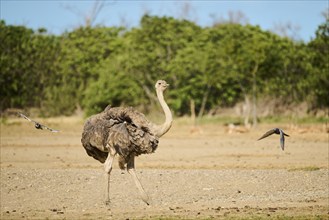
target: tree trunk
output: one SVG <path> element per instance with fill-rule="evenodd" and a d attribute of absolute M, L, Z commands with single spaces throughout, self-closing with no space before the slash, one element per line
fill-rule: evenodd
<path fill-rule="evenodd" d="M 250 100 L 249 96 L 245 94 L 244 97 L 245 102 L 244 100 L 243 110 L 244 122 L 245 127 L 249 127 L 249 123 L 250 111 L 251 107 L 250 109 L 251 105 L 250 107 Z"/>
<path fill-rule="evenodd" d="M 190 102 L 191 119 L 191 120 L 194 126 L 195 124 L 196 126 L 196 122 L 195 118 L 196 120 L 195 107 L 195 103 L 194 99 L 191 99 Z"/>
<path fill-rule="evenodd" d="M 253 81 L 252 91 L 253 103 L 253 127 L 257 127 L 257 89 L 256 74 L 258 70 L 258 63 L 256 63 L 254 69 L 252 73 Z"/>
<path fill-rule="evenodd" d="M 208 85 L 206 90 L 203 96 L 201 105 L 200 110 L 198 114 L 198 118 L 201 118 L 203 116 L 205 109 L 205 108 L 208 98 L 210 91 L 211 86 Z"/>
<path fill-rule="evenodd" d="M 253 127 L 257 127 L 257 104 L 256 89 L 256 81 L 254 76 L 253 91 L 253 109 L 252 107 L 253 111 Z"/>

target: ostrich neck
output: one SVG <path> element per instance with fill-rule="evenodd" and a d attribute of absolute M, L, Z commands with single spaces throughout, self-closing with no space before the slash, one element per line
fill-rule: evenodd
<path fill-rule="evenodd" d="M 156 125 L 155 128 L 155 135 L 159 137 L 163 136 L 170 128 L 172 124 L 172 114 L 168 106 L 165 101 L 163 96 L 163 92 L 160 90 L 156 90 L 157 96 L 160 104 L 165 114 L 165 122 L 161 125 Z"/>

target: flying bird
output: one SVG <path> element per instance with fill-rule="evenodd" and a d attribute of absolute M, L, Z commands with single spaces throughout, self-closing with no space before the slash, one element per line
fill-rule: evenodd
<path fill-rule="evenodd" d="M 19 112 L 18 111 L 18 115 L 23 118 L 24 118 L 29 121 L 34 123 L 35 124 L 35 128 L 38 129 L 44 130 L 46 129 L 52 132 L 59 132 L 59 130 L 56 130 L 48 127 L 40 123 L 29 118 L 23 114 Z"/>
<path fill-rule="evenodd" d="M 257 140 L 260 140 L 269 136 L 273 134 L 277 134 L 280 135 L 280 141 L 281 149 L 284 150 L 284 146 L 285 140 L 284 136 L 288 136 L 289 138 L 289 135 L 283 132 L 283 130 L 279 128 L 276 128 L 272 129 L 267 132 L 261 137 Z"/>
<path fill-rule="evenodd" d="M 110 204 L 110 176 L 112 169 L 112 165 L 115 155 L 119 156 L 118 160 L 120 169 L 126 169 L 133 179 L 140 193 L 142 200 L 149 205 L 149 197 L 145 192 L 140 181 L 137 176 L 135 170 L 135 157 L 144 154 L 152 153 L 157 149 L 159 140 L 171 127 L 173 118 L 170 110 L 164 99 L 163 93 L 169 85 L 163 80 L 158 80 L 155 85 L 156 93 L 159 102 L 165 115 L 165 122 L 159 125 L 151 122 L 141 113 L 130 107 L 113 107 L 109 106 L 102 112 L 92 116 L 85 122 L 81 140 L 82 144 L 85 149 L 87 154 L 100 162 L 104 164 L 106 180 L 105 197 L 106 199 L 105 204 Z"/>

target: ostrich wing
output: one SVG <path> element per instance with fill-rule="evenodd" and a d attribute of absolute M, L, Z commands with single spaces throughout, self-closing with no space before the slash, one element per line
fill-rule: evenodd
<path fill-rule="evenodd" d="M 275 129 L 272 129 L 267 132 L 262 136 L 257 140 L 260 140 L 269 136 L 275 133 Z"/>
<path fill-rule="evenodd" d="M 109 131 L 108 142 L 111 145 L 115 148 L 118 154 L 125 157 L 126 156 L 130 153 L 129 150 L 130 143 L 128 130 L 127 130 L 126 126 L 126 122 L 124 122 L 122 123 L 116 124 L 111 127 Z"/>
<path fill-rule="evenodd" d="M 113 108 L 109 108 L 100 115 L 101 119 L 106 121 L 111 120 L 115 121 L 115 125 L 111 126 L 108 133 L 109 138 L 105 138 L 107 140 L 118 142 L 116 143 L 112 143 L 112 146 L 116 146 L 116 151 L 124 157 L 128 156 L 132 151 L 137 156 L 141 154 L 151 153 L 155 151 L 157 147 L 158 143 L 158 138 L 153 134 L 152 129 L 153 125 L 146 118 L 143 114 L 138 112 L 130 107 L 115 107 Z"/>
<path fill-rule="evenodd" d="M 113 119 L 103 114 L 98 114 L 91 117 L 86 121 L 84 126 L 81 140 L 82 144 L 86 151 L 88 155 L 101 162 L 104 163 L 108 156 L 109 146 L 115 148 L 116 152 L 120 154 L 126 154 L 128 148 L 130 144 L 129 139 L 129 135 L 127 131 L 125 122 Z"/>
<path fill-rule="evenodd" d="M 128 126 L 133 124 L 136 127 L 141 128 L 147 132 L 151 132 L 152 124 L 147 119 L 144 114 L 141 113 L 135 110 L 131 107 L 117 107 L 109 108 L 107 107 L 104 111 L 102 116 L 108 119 L 112 119 L 117 120 L 121 122 L 126 122 Z"/>

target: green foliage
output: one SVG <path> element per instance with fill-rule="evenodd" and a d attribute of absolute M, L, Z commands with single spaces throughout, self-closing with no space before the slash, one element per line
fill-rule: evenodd
<path fill-rule="evenodd" d="M 329 107 L 328 91 L 329 85 L 328 41 L 329 37 L 329 29 L 328 20 L 319 25 L 315 38 L 309 43 L 297 42 L 264 30 L 257 26 L 225 23 L 210 27 L 201 28 L 192 22 L 178 19 L 144 15 L 139 26 L 128 31 L 120 27 L 82 27 L 58 36 L 48 34 L 46 30 L 41 28 L 37 32 L 22 26 L 7 25 L 4 21 L 0 21 L 0 54 L 1 58 L 0 73 L 0 87 L 1 111 L 7 108 L 24 108 L 35 107 L 40 108 L 43 115 L 70 115 L 78 108 L 82 107 L 87 115 L 96 113 L 104 109 L 107 105 L 116 106 L 137 106 L 149 112 L 158 103 L 154 91 L 154 84 L 157 79 L 164 79 L 170 83 L 170 89 L 166 100 L 177 115 L 191 114 L 192 109 L 199 117 L 219 107 L 229 107 L 248 97 L 260 98 L 267 97 L 283 100 L 284 104 L 307 102 L 311 111 Z"/>
<path fill-rule="evenodd" d="M 103 110 L 107 105 L 116 106 L 126 105 L 129 106 L 139 106 L 141 103 L 138 102 L 143 92 L 139 85 L 135 81 L 131 80 L 129 75 L 127 74 L 121 69 L 122 65 L 119 58 L 117 57 L 112 59 L 108 59 L 99 69 L 99 79 L 90 84 L 84 94 L 85 98 L 83 104 L 86 110 L 86 115 L 89 115 L 97 113 Z"/>
<path fill-rule="evenodd" d="M 195 37 L 186 47 L 180 50 L 174 60 L 170 63 L 169 67 L 175 81 L 174 88 L 172 92 L 175 101 L 172 104 L 176 111 L 182 114 L 188 113 L 189 109 L 190 101 L 195 102 L 196 111 L 200 116 L 205 112 L 203 111 L 222 105 L 229 105 L 237 101 L 236 90 L 238 90 L 237 86 L 232 83 L 229 73 L 227 71 L 230 69 L 229 64 L 226 60 L 225 49 L 221 44 L 222 37 L 224 34 L 221 29 L 205 29 L 197 35 Z M 220 95 L 222 99 L 219 99 Z"/>
<path fill-rule="evenodd" d="M 152 17 L 145 15 L 141 21 L 141 27 L 134 29 L 125 35 L 126 45 L 126 52 L 128 60 L 126 60 L 124 65 L 126 73 L 130 75 L 131 79 L 137 82 L 144 91 L 145 95 L 141 98 L 146 99 L 146 104 L 154 104 L 156 101 L 153 90 L 155 81 L 162 78 L 167 80 L 171 85 L 171 91 L 176 88 L 175 84 L 177 76 L 175 73 L 171 73 L 169 67 L 171 62 L 177 55 L 178 51 L 185 47 L 201 29 L 194 24 L 185 20 L 181 21 L 166 17 L 161 18 L 157 17 Z"/>
<path fill-rule="evenodd" d="M 7 26 L 2 20 L 0 23 L 0 39 L 1 43 L 0 50 L 1 61 L 0 70 L 1 75 L 0 80 L 1 88 L 0 86 L 1 106 L 3 109 L 15 107 L 21 108 L 26 107 L 40 107 L 43 99 L 45 89 L 50 79 L 49 76 L 56 72 L 56 61 L 59 48 L 57 37 L 46 35 L 42 29 L 38 33 L 22 26 Z"/>
<path fill-rule="evenodd" d="M 46 90 L 46 96 L 45 105 L 47 109 L 52 109 L 47 112 L 53 115 L 61 115 L 59 114 L 69 115 L 73 113 L 77 106 L 81 106 L 83 102 L 86 89 L 94 82 L 98 80 L 99 76 L 98 68 L 105 60 L 115 56 L 116 52 L 120 49 L 121 45 L 120 39 L 117 37 L 122 30 L 121 28 L 108 28 L 100 27 L 92 28 L 88 27 L 84 28 L 82 27 L 72 32 L 63 34 L 61 37 L 61 53 L 60 66 L 57 73 L 53 77 L 52 83 Z"/>
<path fill-rule="evenodd" d="M 291 168 L 287 170 L 292 172 L 296 171 L 316 171 L 320 170 L 320 168 L 316 166 L 305 166 L 307 167 L 303 167 Z"/>
<path fill-rule="evenodd" d="M 328 63 L 329 57 L 329 18 L 327 17 L 325 22 L 319 26 L 316 32 L 316 38 L 309 43 L 310 52 L 311 56 L 311 60 L 310 65 L 312 65 L 312 70 L 309 75 L 308 80 L 309 85 L 310 89 L 310 94 L 313 99 L 312 100 L 313 108 L 328 108 L 329 106 L 329 62 Z"/>

